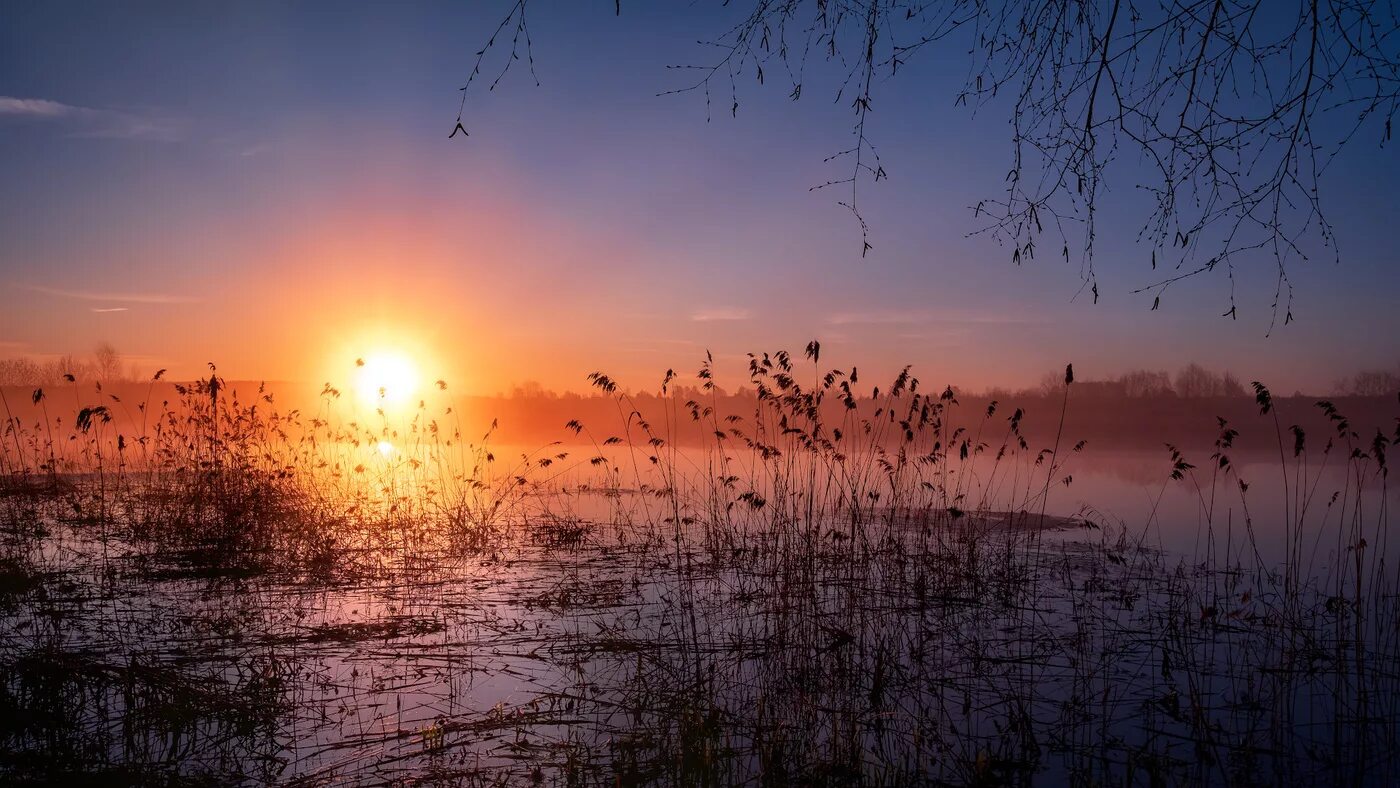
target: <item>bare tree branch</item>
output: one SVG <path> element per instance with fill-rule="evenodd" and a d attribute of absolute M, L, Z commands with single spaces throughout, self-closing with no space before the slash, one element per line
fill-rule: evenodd
<path fill-rule="evenodd" d="M 836 100 L 853 108 L 852 145 L 826 160 L 848 166 L 844 173 L 812 189 L 850 189 L 838 203 L 851 211 L 860 226 L 863 256 L 871 250 L 870 230 L 859 208 L 859 185 L 887 177 L 871 137 L 876 88 L 913 60 L 942 48 L 970 61 L 969 76 L 953 105 L 1011 112 L 1011 159 L 1003 191 L 972 207 L 981 232 L 1010 247 L 1015 264 L 1034 257 L 1037 243 L 1049 229 L 1067 262 L 1077 253 L 1083 285 L 1099 299 L 1094 262 L 1097 213 L 1110 183 L 1130 176 L 1152 199 L 1138 238 L 1150 247 L 1151 280 L 1132 292 L 1153 294 L 1153 309 L 1177 282 L 1221 272 L 1228 282 L 1228 317 L 1237 317 L 1234 282 L 1236 262 L 1270 260 L 1276 281 L 1270 323 L 1292 321 L 1290 266 L 1321 250 L 1338 258 L 1333 232 L 1319 194 L 1319 182 L 1333 156 L 1365 128 L 1376 128 L 1378 144 L 1388 144 L 1400 99 L 1400 12 L 1386 0 L 896 0 L 736 0 L 739 21 L 707 40 L 708 62 L 672 67 L 697 77 L 668 93 L 703 92 L 708 109 L 717 87 L 729 94 L 731 115 L 739 111 L 739 80 L 753 77 L 760 85 L 775 71 L 787 76 L 793 101 L 803 97 L 805 81 L 829 74 Z M 514 30 L 510 52 L 491 89 L 523 53 L 533 67 L 524 0 L 517 0 L 478 56 L 462 99 L 491 50 L 504 47 L 505 32 Z"/>

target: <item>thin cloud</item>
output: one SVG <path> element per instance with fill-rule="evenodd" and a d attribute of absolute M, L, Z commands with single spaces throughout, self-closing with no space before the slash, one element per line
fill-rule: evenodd
<path fill-rule="evenodd" d="M 697 322 L 736 321 L 751 320 L 751 312 L 747 309 L 728 307 L 718 308 L 701 310 L 691 314 L 691 320 Z"/>
<path fill-rule="evenodd" d="M 92 110 L 46 99 L 31 99 L 0 96 L 0 115 L 19 116 L 37 118 L 56 118 L 68 116 L 81 115 L 92 112 Z"/>
<path fill-rule="evenodd" d="M 148 304 L 171 304 L 194 303 L 197 299 L 181 295 L 161 293 L 136 293 L 85 291 L 69 290 L 36 285 L 22 285 L 21 288 L 34 292 L 55 297 L 82 301 Z M 125 308 L 109 308 L 108 311 Z M 104 311 L 95 308 L 94 311 Z"/>
<path fill-rule="evenodd" d="M 914 323 L 927 322 L 930 318 L 929 313 L 923 312 L 880 310 L 867 312 L 845 312 L 832 315 L 827 321 L 829 325 L 882 324 Z"/>
<path fill-rule="evenodd" d="M 95 307 L 90 310 L 95 313 L 117 313 L 130 311 L 128 307 L 117 307 L 99 308 Z"/>
<path fill-rule="evenodd" d="M 1021 317 L 1005 317 L 987 313 L 968 313 L 964 311 L 941 309 L 937 311 L 921 310 L 879 310 L 860 312 L 844 312 L 834 314 L 827 318 L 827 323 L 834 326 L 948 323 L 971 324 L 1021 324 L 1035 321 Z"/>
<path fill-rule="evenodd" d="M 95 128 L 73 132 L 67 136 L 77 139 L 107 139 L 140 140 L 158 142 L 178 142 L 186 137 L 186 124 L 177 119 L 166 117 L 146 117 L 120 113 L 108 113 L 103 116 L 104 121 Z"/>
<path fill-rule="evenodd" d="M 71 138 L 140 140 L 174 142 L 185 138 L 187 123 L 175 117 L 157 113 L 107 110 L 78 106 L 48 99 L 0 96 L 0 116 L 64 123 L 71 128 L 66 136 Z"/>

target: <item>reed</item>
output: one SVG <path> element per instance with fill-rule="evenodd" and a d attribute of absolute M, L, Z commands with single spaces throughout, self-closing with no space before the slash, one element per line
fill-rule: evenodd
<path fill-rule="evenodd" d="M 493 447 L 494 429 L 467 441 L 456 412 L 350 415 L 328 385 L 314 414 L 280 409 L 265 388 L 244 399 L 217 375 L 178 387 L 175 401 L 79 405 L 70 411 L 36 391 L 37 421 L 5 408 L 0 522 L 0 774 L 13 781 L 93 777 L 131 781 L 351 782 L 770 784 L 1384 784 L 1400 752 L 1400 589 L 1388 566 L 1388 435 L 1360 436 L 1332 403 L 1318 403 L 1333 432 L 1318 439 L 1282 425 L 1267 389 L 1256 383 L 1259 425 L 1221 423 L 1212 453 L 1198 462 L 1174 447 L 1163 459 L 1162 488 L 1185 487 L 1197 500 L 1202 547 L 1192 556 L 1154 547 L 1151 523 L 1120 524 L 1089 510 L 1057 515 L 1053 493 L 1070 485 L 1083 441 L 1032 446 L 1022 410 L 993 402 L 966 414 L 954 389 L 926 390 L 908 368 L 887 384 L 864 389 L 858 370 L 825 367 L 816 341 L 798 359 L 783 351 L 749 357 L 749 398 L 718 397 L 709 356 L 684 391 L 671 370 L 645 402 L 602 372 L 589 379 L 616 416 L 608 422 L 561 424 L 561 442 L 518 454 Z M 1286 503 L 1283 523 L 1254 523 L 1250 481 L 1239 477 L 1234 455 L 1240 429 L 1272 430 Z M 1075 404 L 1067 373 L 1056 433 Z"/>

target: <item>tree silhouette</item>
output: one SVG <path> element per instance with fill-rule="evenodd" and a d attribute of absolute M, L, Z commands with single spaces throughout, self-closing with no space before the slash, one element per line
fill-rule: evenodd
<path fill-rule="evenodd" d="M 872 241 L 858 202 L 860 185 L 884 179 L 886 172 L 871 140 L 878 86 L 913 61 L 941 49 L 970 60 L 969 78 L 949 102 L 973 109 L 986 107 L 1010 114 L 1010 167 L 1000 192 L 973 205 L 974 232 L 992 235 L 1019 265 L 1047 245 L 1068 261 L 1077 256 L 1084 285 L 1097 301 L 1096 222 L 1109 179 L 1136 168 L 1151 199 L 1139 233 L 1151 278 L 1134 292 L 1153 295 L 1152 308 L 1178 282 L 1211 273 L 1227 277 L 1229 317 L 1236 318 L 1236 264 L 1255 258 L 1270 261 L 1276 282 L 1269 324 L 1292 321 L 1289 266 L 1322 248 L 1337 257 L 1332 231 L 1318 190 L 1320 176 L 1336 152 L 1362 133 L 1382 145 L 1389 141 L 1400 95 L 1400 32 L 1395 4 L 1368 0 L 735 0 L 722 3 L 739 20 L 727 28 L 701 32 L 712 55 L 698 65 L 677 65 L 696 78 L 668 92 L 701 91 L 708 106 L 716 93 L 728 94 L 731 114 L 740 108 L 739 81 L 780 76 L 794 101 L 810 93 L 807 81 L 820 81 L 853 111 L 852 144 L 829 158 L 840 174 L 815 188 L 845 190 L 840 202 L 859 222 L 864 256 Z M 463 114 L 472 85 L 485 76 L 494 90 L 514 63 L 524 60 L 535 74 L 526 0 L 515 0 L 475 58 L 452 134 L 465 133 Z"/>
<path fill-rule="evenodd" d="M 1245 388 L 1234 375 L 1227 371 L 1223 375 L 1215 373 L 1195 363 L 1190 363 L 1181 369 L 1176 376 L 1174 390 L 1177 395 L 1190 398 L 1209 397 L 1243 397 L 1246 393 Z"/>
<path fill-rule="evenodd" d="M 98 380 L 108 382 L 114 382 L 122 378 L 122 362 L 121 355 L 111 343 L 105 341 L 98 344 L 94 350 L 93 355 L 95 371 Z"/>

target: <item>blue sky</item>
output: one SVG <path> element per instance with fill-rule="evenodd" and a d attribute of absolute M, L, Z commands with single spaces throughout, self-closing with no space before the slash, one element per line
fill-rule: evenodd
<path fill-rule="evenodd" d="M 953 52 L 924 59 L 878 87 L 870 131 L 891 178 L 860 193 L 875 250 L 862 260 L 859 230 L 834 193 L 808 189 L 843 173 L 822 160 L 849 145 L 850 111 L 828 84 L 813 84 L 795 104 L 782 78 L 741 86 L 737 118 L 721 91 L 708 114 L 703 94 L 656 96 L 686 82 L 670 65 L 703 61 L 696 39 L 722 29 L 726 12 L 718 3 L 627 4 L 616 18 L 611 3 L 538 4 L 530 18 L 539 87 L 519 65 L 494 92 L 473 91 L 467 105 L 468 139 L 447 140 L 473 55 L 509 6 L 505 3 L 285 4 L 38 3 L 4 1 L 0 11 L 0 355 L 82 353 L 106 339 L 144 363 L 193 374 L 210 359 L 237 377 L 314 379 L 359 343 L 421 344 L 428 359 L 485 392 L 527 379 L 576 390 L 595 368 L 644 384 L 671 367 L 692 369 L 708 347 L 735 368 L 743 351 L 791 348 L 821 337 L 832 361 L 885 371 L 913 362 L 925 378 L 974 386 L 1026 384 L 1071 360 L 1089 378 L 1138 367 L 1174 369 L 1192 359 L 1285 389 L 1317 389 L 1356 369 L 1400 363 L 1400 266 L 1395 265 L 1396 150 L 1363 137 L 1338 158 L 1322 183 L 1342 254 L 1293 267 L 1295 323 L 1266 336 L 1274 282 L 1270 259 L 1242 260 L 1237 272 L 1239 320 L 1225 320 L 1226 280 L 1204 277 L 1171 290 L 1159 311 L 1133 290 L 1153 281 L 1148 248 L 1136 242 L 1141 200 L 1132 176 L 1116 180 L 1101 222 L 1098 305 L 1082 292 L 1078 266 L 1050 253 L 1019 267 L 978 229 L 969 206 L 999 190 L 1011 153 L 1005 113 L 952 106 L 968 65 Z"/>

